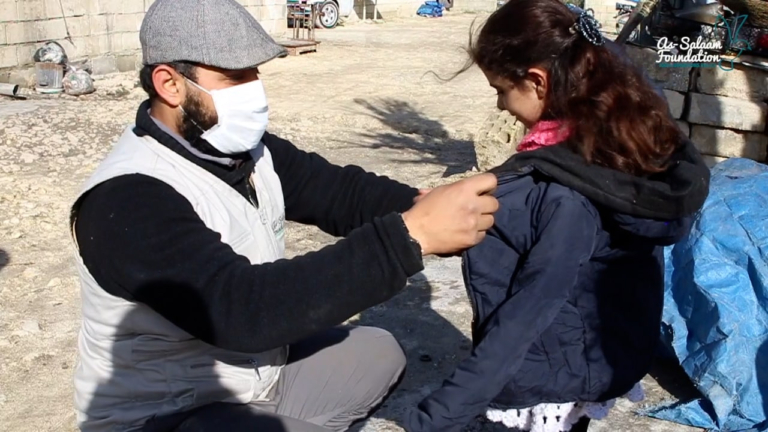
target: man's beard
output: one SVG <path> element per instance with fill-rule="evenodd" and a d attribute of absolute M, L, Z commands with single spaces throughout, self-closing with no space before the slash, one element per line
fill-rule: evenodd
<path fill-rule="evenodd" d="M 218 121 L 216 114 L 212 114 L 207 111 L 198 95 L 188 87 L 187 97 L 181 106 L 183 110 L 181 116 L 179 127 L 179 131 L 184 139 L 197 149 L 208 154 L 219 154 L 211 145 L 201 138 L 202 134 L 216 125 Z"/>

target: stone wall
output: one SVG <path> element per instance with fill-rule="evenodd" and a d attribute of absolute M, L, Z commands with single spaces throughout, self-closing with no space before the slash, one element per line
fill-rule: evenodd
<path fill-rule="evenodd" d="M 44 42 L 52 40 L 59 42 L 65 49 L 71 60 L 89 58 L 93 61 L 94 73 L 102 73 L 117 70 L 131 70 L 136 66 L 137 54 L 140 50 L 138 32 L 145 12 L 154 0 L 0 0 L 0 71 L 5 71 L 5 76 L 0 73 L 0 82 L 9 80 L 12 70 L 32 66 L 34 52 Z M 249 10 L 270 33 L 282 33 L 286 27 L 285 0 L 237 0 Z"/>
<path fill-rule="evenodd" d="M 661 68 L 656 63 L 657 55 L 654 51 L 627 46 L 628 52 L 635 62 L 643 68 L 650 77 L 664 88 L 671 111 L 682 129 L 697 146 L 711 165 L 731 157 L 742 157 L 765 163 L 768 150 L 768 136 L 766 132 L 766 119 L 768 115 L 768 72 L 745 66 L 737 66 L 735 70 L 725 71 L 719 68 Z"/>

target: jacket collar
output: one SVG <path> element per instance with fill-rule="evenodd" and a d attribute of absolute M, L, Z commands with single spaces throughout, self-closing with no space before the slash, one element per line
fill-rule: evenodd
<path fill-rule="evenodd" d="M 150 103 L 148 99 L 139 106 L 136 117 L 134 132 L 137 136 L 149 136 L 161 144 L 193 163 L 209 172 L 231 186 L 238 184 L 248 178 L 254 170 L 255 162 L 248 152 L 237 158 L 223 157 L 223 155 L 212 155 L 194 146 L 173 132 L 166 126 L 150 116 Z"/>

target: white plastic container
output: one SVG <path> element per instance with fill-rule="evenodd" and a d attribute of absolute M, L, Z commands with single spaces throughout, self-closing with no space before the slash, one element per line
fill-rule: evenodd
<path fill-rule="evenodd" d="M 53 63 L 47 63 L 37 62 L 35 63 L 36 79 L 36 91 L 40 93 L 51 94 L 63 93 L 64 65 Z"/>

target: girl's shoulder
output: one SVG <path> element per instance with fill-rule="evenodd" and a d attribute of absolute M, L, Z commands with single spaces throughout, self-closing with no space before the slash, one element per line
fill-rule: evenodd
<path fill-rule="evenodd" d="M 577 218 L 582 220 L 586 219 L 593 220 L 596 227 L 602 227 L 600 214 L 591 201 L 578 192 L 553 181 L 551 178 L 533 173 L 522 175 L 507 176 L 500 178 L 495 195 L 499 202 L 499 209 L 495 215 L 495 225 L 491 234 L 503 238 L 525 238 L 534 239 L 540 234 L 542 218 L 550 218 L 554 211 L 573 219 L 576 225 Z"/>
<path fill-rule="evenodd" d="M 553 203 L 571 202 L 580 204 L 597 215 L 597 211 L 591 201 L 582 194 L 555 181 L 551 178 L 534 171 L 523 174 L 514 174 L 502 176 L 498 180 L 498 185 L 494 195 L 499 201 L 501 208 L 509 207 L 510 209 L 535 211 Z"/>

